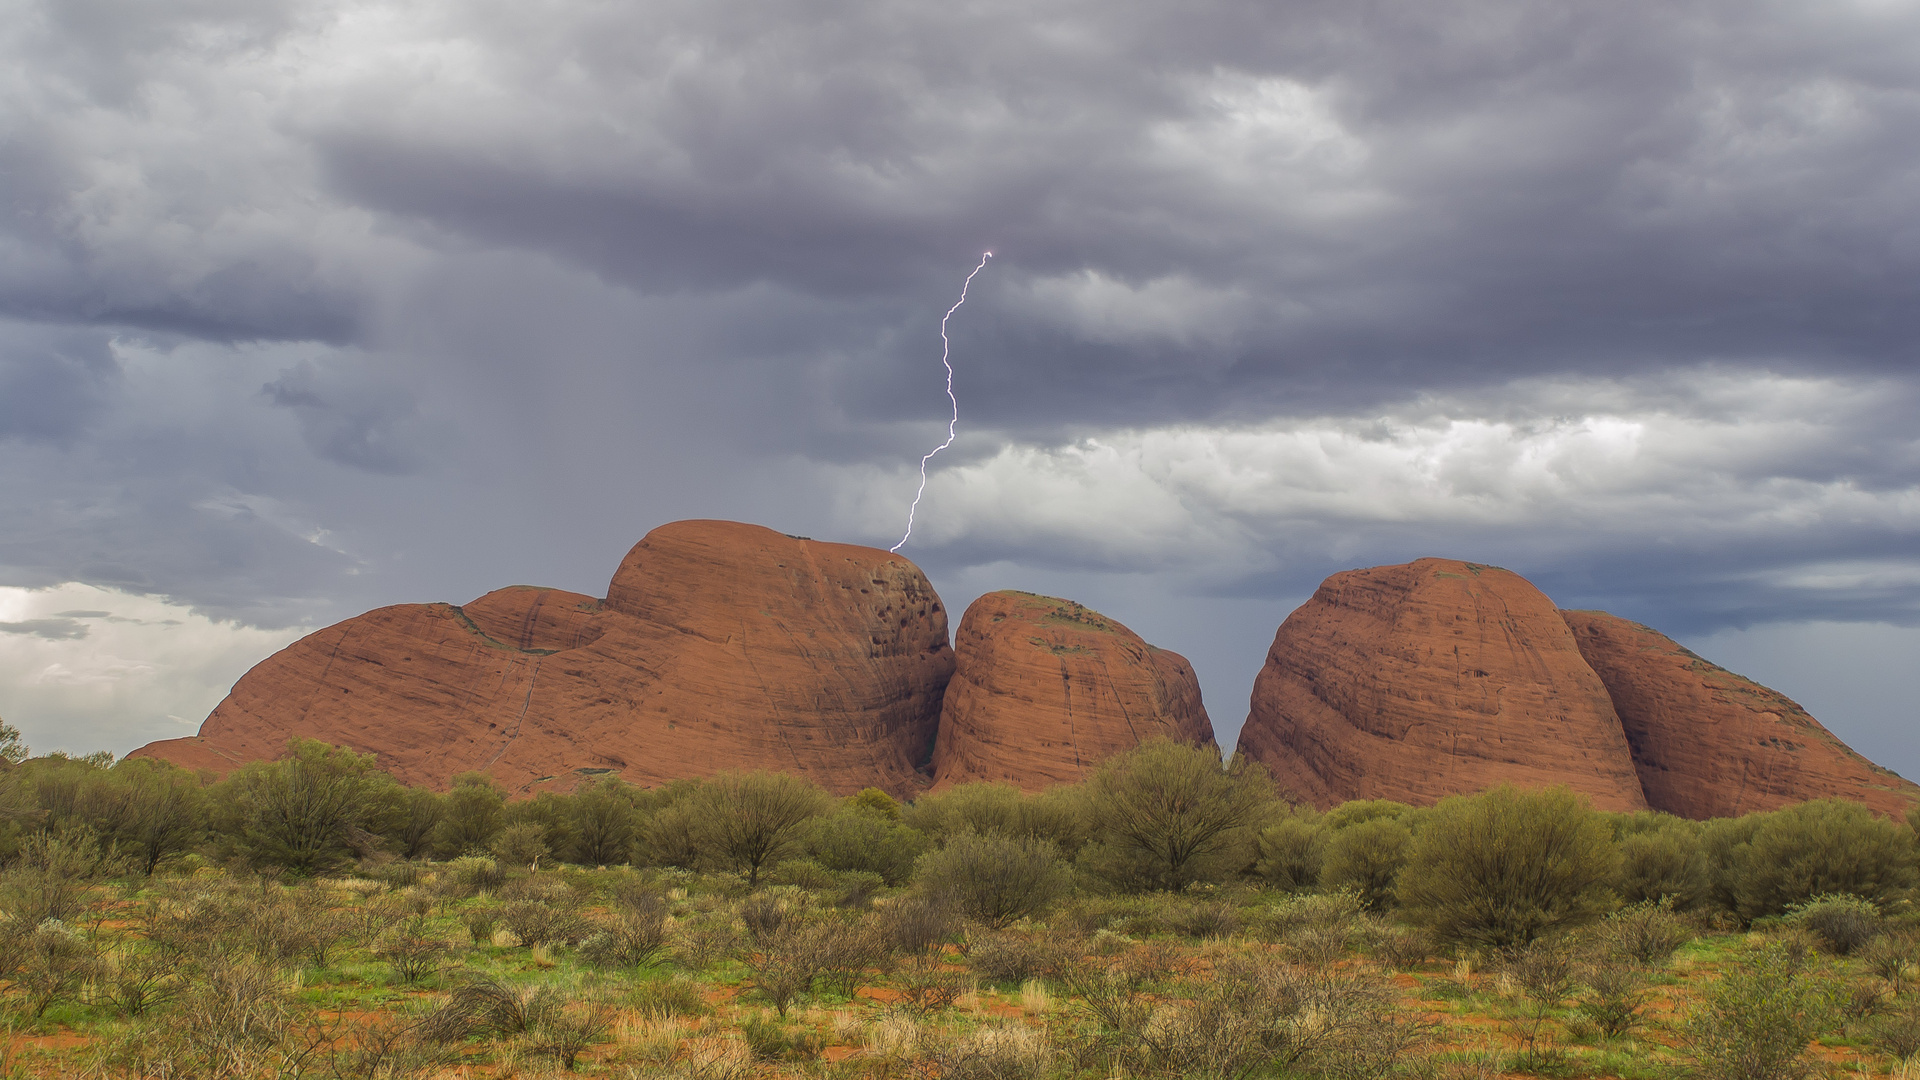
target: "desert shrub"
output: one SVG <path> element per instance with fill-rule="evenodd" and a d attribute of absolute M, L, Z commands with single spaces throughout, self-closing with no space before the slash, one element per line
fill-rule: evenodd
<path fill-rule="evenodd" d="M 165 858 L 190 850 L 204 840 L 209 820 L 209 800 L 201 781 L 193 772 L 170 763 L 151 759 L 134 759 L 117 762 L 105 774 L 114 812 L 96 816 L 96 825 L 119 850 L 131 854 L 135 870 L 150 877 Z"/>
<path fill-rule="evenodd" d="M 374 945 L 373 956 L 389 964 L 398 978 L 407 985 L 413 985 L 437 970 L 440 962 L 447 952 L 447 943 L 431 933 L 424 917 L 414 916 L 389 931 Z"/>
<path fill-rule="evenodd" d="M 296 1013 L 282 977 L 275 969 L 248 960 L 218 960 L 206 966 L 185 988 L 171 1010 L 157 1049 L 171 1070 L 163 1075 L 234 1078 L 273 1073 Z"/>
<path fill-rule="evenodd" d="M 816 1058 L 820 1049 L 819 1040 L 812 1032 L 802 1027 L 788 1025 L 783 1020 L 760 1013 L 747 1015 L 740 1023 L 741 1035 L 754 1059 L 765 1062 Z"/>
<path fill-rule="evenodd" d="M 704 781 L 692 797 L 691 837 L 702 858 L 724 868 L 743 873 L 750 888 L 757 888 L 761 871 L 794 849 L 807 822 L 831 810 L 834 801 L 813 782 L 791 774 L 759 772 L 723 772 Z"/>
<path fill-rule="evenodd" d="M 1390 905 L 1399 871 L 1405 863 L 1412 833 L 1397 817 L 1377 816 L 1333 830 L 1327 839 L 1320 879 L 1324 887 L 1349 889 L 1355 893 L 1368 910 L 1379 910 Z"/>
<path fill-rule="evenodd" d="M 492 942 L 499 920 L 499 908 L 492 905 L 481 905 L 469 908 L 461 914 L 461 923 L 468 932 L 470 940 L 474 945 L 486 945 Z"/>
<path fill-rule="evenodd" d="M 524 901 L 538 903 L 563 911 L 575 912 L 584 904 L 586 897 L 566 877 L 551 873 L 529 875 L 513 880 L 499 890 L 498 895 L 502 901 L 513 902 Z"/>
<path fill-rule="evenodd" d="M 781 931 L 791 920 L 791 916 L 796 905 L 804 906 L 804 901 L 788 889 L 783 896 L 771 891 L 750 896 L 740 905 L 741 920 L 749 936 L 756 944 L 760 944 Z"/>
<path fill-rule="evenodd" d="M 612 1026 L 613 1014 L 605 1005 L 590 1001 L 569 1001 L 544 1013 L 538 1022 L 529 1027 L 521 1042 L 522 1052 L 530 1056 L 552 1058 L 564 1071 L 574 1071 L 579 1055 L 595 1044 L 606 1041 Z"/>
<path fill-rule="evenodd" d="M 944 1080 L 1029 1080 L 1051 1074 L 1056 1054 L 1043 1033 L 1019 1023 L 1001 1023 L 979 1027 L 953 1037 L 932 1040 L 924 1049 L 924 1064 L 932 1074 Z"/>
<path fill-rule="evenodd" d="M 950 906 L 941 900 L 918 895 L 908 895 L 898 899 L 876 914 L 875 923 L 883 941 L 893 950 L 909 954 L 924 953 L 935 949 L 952 939 L 960 931 L 959 921 Z"/>
<path fill-rule="evenodd" d="M 1044 973 L 1050 968 L 1052 957 L 1032 940 L 1021 935 L 1006 933 L 984 933 L 974 936 L 969 942 L 967 954 L 968 966 L 977 974 L 997 982 L 1019 982 Z"/>
<path fill-rule="evenodd" d="M 917 867 L 916 885 L 926 896 L 990 927 L 1002 927 L 1043 910 L 1066 892 L 1070 880 L 1050 841 L 991 834 L 964 834 L 951 838 L 945 846 L 924 856 Z"/>
<path fill-rule="evenodd" d="M 1340 830 L 1355 825 L 1378 820 L 1401 820 L 1410 818 L 1415 809 L 1408 804 L 1384 799 L 1352 800 L 1342 803 L 1326 812 L 1321 823 L 1330 830 Z"/>
<path fill-rule="evenodd" d="M 290 907 L 293 942 L 308 962 L 317 967 L 325 967 L 339 947 L 355 933 L 355 921 L 350 913 L 333 909 L 328 905 L 326 896 L 317 889 L 311 887 L 298 890 Z"/>
<path fill-rule="evenodd" d="M 730 918 L 709 916 L 681 922 L 670 935 L 670 945 L 676 964 L 691 971 L 703 971 L 719 960 L 736 952 L 741 946 L 740 937 L 733 927 Z"/>
<path fill-rule="evenodd" d="M 1676 821 L 1656 828 L 1627 835 L 1619 841 L 1621 864 L 1614 881 L 1614 890 L 1628 904 L 1667 902 L 1674 910 L 1687 911 L 1705 904 L 1712 896 L 1713 877 L 1707 851 L 1702 846 L 1697 828 L 1689 823 Z"/>
<path fill-rule="evenodd" d="M 1580 975 L 1581 986 L 1573 1001 L 1581 1014 L 1603 1035 L 1611 1038 L 1626 1035 L 1640 1024 L 1642 1012 L 1651 997 L 1645 970 L 1627 963 L 1602 962 L 1585 966 Z"/>
<path fill-rule="evenodd" d="M 1078 864 L 1097 877 L 1124 888 L 1177 890 L 1197 881 L 1220 881 L 1251 866 L 1256 856 L 1252 827 L 1273 803 L 1272 788 L 1261 766 L 1239 758 L 1231 769 L 1223 766 L 1215 749 L 1155 739 L 1103 762 L 1083 784 L 1092 839 L 1079 853 Z"/>
<path fill-rule="evenodd" d="M 1324 860 L 1328 831 L 1309 810 L 1296 810 L 1263 827 L 1257 835 L 1255 871 L 1263 880 L 1277 888 L 1293 891 L 1304 891 L 1318 886 Z"/>
<path fill-rule="evenodd" d="M 1866 1029 L 1868 1043 L 1876 1050 L 1901 1064 L 1902 1077 L 1920 1055 L 1920 1001 L 1908 999 L 1892 1010 L 1876 1018 Z"/>
<path fill-rule="evenodd" d="M 1855 896 L 1843 895 L 1824 895 L 1793 907 L 1784 919 L 1787 924 L 1801 928 L 1813 935 L 1823 951 L 1842 956 L 1852 955 L 1883 932 L 1884 921 L 1879 910 L 1870 902 Z"/>
<path fill-rule="evenodd" d="M 1597 929 L 1596 936 L 1601 947 L 1610 958 L 1641 965 L 1663 965 L 1677 950 L 1692 940 L 1695 935 L 1688 921 L 1675 913 L 1669 900 L 1637 903 L 1610 914 Z"/>
<path fill-rule="evenodd" d="M 1430 937 L 1419 929 L 1394 925 L 1381 926 L 1372 936 L 1371 952 L 1384 966 L 1397 971 L 1411 970 L 1426 962 L 1434 954 L 1434 946 Z"/>
<path fill-rule="evenodd" d="M 87 892 L 111 867 L 110 855 L 102 850 L 97 835 L 82 826 L 62 836 L 39 830 L 24 837 L 11 867 L 0 875 L 0 908 L 30 926 L 49 920 L 70 920 L 84 908 Z"/>
<path fill-rule="evenodd" d="M 645 796 L 642 790 L 613 776 L 605 776 L 575 793 L 572 805 L 571 842 L 562 854 L 571 861 L 590 866 L 609 866 L 627 862 L 631 859 L 642 823 L 641 799 Z"/>
<path fill-rule="evenodd" d="M 104 956 L 98 976 L 100 994 L 117 1014 L 124 1017 L 139 1017 L 172 1000 L 184 984 L 184 978 L 177 960 L 158 951 L 122 948 Z"/>
<path fill-rule="evenodd" d="M 1139 986 L 1111 972 L 1079 967 L 1067 976 L 1089 1021 L 1092 1044 L 1078 1055 L 1115 1072 L 1137 1075 L 1230 1077 L 1254 1075 L 1275 1070 L 1356 1080 L 1371 1080 L 1391 1074 L 1429 1034 L 1425 1026 L 1404 1017 L 1389 986 L 1378 980 L 1342 973 L 1295 968 L 1263 958 L 1233 958 L 1218 964 L 1206 978 L 1182 982 L 1165 999 L 1143 993 Z"/>
<path fill-rule="evenodd" d="M 959 998 L 973 990 L 973 979 L 968 973 L 947 970 L 933 957 L 921 955 L 908 958 L 899 968 L 896 985 L 900 994 L 899 1008 L 923 1016 L 951 1008 Z"/>
<path fill-rule="evenodd" d="M 1345 889 L 1322 893 L 1300 894 L 1284 898 L 1260 913 L 1258 920 L 1264 935 L 1275 940 L 1284 940 L 1302 928 L 1313 927 L 1341 928 L 1344 932 L 1351 932 L 1363 915 L 1364 908 L 1359 896 Z"/>
<path fill-rule="evenodd" d="M 663 951 L 667 945 L 666 906 L 663 900 L 653 896 L 651 904 L 637 900 L 623 905 L 609 917 L 595 920 L 580 947 L 581 958 L 593 966 L 623 968 L 637 967 L 653 962 Z"/>
<path fill-rule="evenodd" d="M 444 797 L 440 815 L 431 832 L 431 844 L 442 859 L 482 854 L 488 851 L 502 825 L 506 791 L 483 773 L 467 772 L 455 776 L 450 789 Z"/>
<path fill-rule="evenodd" d="M 404 793 L 396 781 L 376 767 L 373 756 L 311 740 L 293 739 L 282 760 L 249 762 L 210 791 L 215 808 L 216 831 L 243 857 L 257 865 L 272 866 L 303 873 L 313 873 L 372 853 L 379 848 L 379 837 L 400 810 Z"/>
<path fill-rule="evenodd" d="M 994 834 L 1011 837 L 1051 840 L 1061 852 L 1074 853 L 1086 837 L 1085 812 L 1078 789 L 1062 787 L 1029 797 L 1008 783 L 968 783 L 954 786 L 946 791 L 924 795 L 902 810 L 901 822 L 923 834 L 936 845 L 965 833 Z"/>
<path fill-rule="evenodd" d="M 426 788 L 410 787 L 403 791 L 386 837 L 398 855 L 405 861 L 430 858 L 436 850 L 435 832 L 444 818 L 446 809 L 446 796 Z"/>
<path fill-rule="evenodd" d="M 1606 826 L 1582 798 L 1563 787 L 1528 793 L 1504 785 L 1474 796 L 1453 796 L 1434 806 L 1409 849 L 1408 861 L 1401 873 L 1396 893 L 1409 918 L 1445 941 L 1505 948 L 1525 945 L 1550 932 L 1586 923 L 1601 915 L 1612 898 L 1607 886 L 1617 871 L 1618 856 Z"/>
<path fill-rule="evenodd" d="M 699 1016 L 711 1011 L 703 996 L 699 985 L 681 976 L 645 981 L 635 985 L 629 995 L 629 1004 L 643 1016 L 659 1019 Z"/>
<path fill-rule="evenodd" d="M 852 998 L 861 979 L 869 970 L 885 964 L 889 957 L 889 949 L 878 928 L 870 923 L 843 918 L 831 918 L 813 927 L 811 932 L 817 937 L 823 963 L 817 980 L 829 991 Z"/>
<path fill-rule="evenodd" d="M 499 910 L 499 921 L 523 946 L 532 947 L 575 941 L 585 936 L 586 924 L 577 913 L 537 901 L 525 900 L 505 904 Z"/>
<path fill-rule="evenodd" d="M 810 892 L 821 892 L 829 890 L 836 884 L 835 873 L 808 858 L 785 860 L 770 868 L 763 876 L 763 883 L 774 886 L 789 886 Z"/>
<path fill-rule="evenodd" d="M 1575 963 L 1573 955 L 1565 940 L 1538 940 L 1510 949 L 1502 958 L 1502 970 L 1529 999 L 1550 1009 L 1561 1006 L 1571 993 L 1575 982 Z"/>
<path fill-rule="evenodd" d="M 841 808 L 808 824 L 801 845 L 810 857 L 821 866 L 834 871 L 859 871 L 877 874 L 889 885 L 901 885 L 911 876 L 915 862 L 927 849 L 928 843 L 924 834 L 880 813 L 844 804 Z"/>
<path fill-rule="evenodd" d="M 829 963 L 821 936 L 800 925 L 788 923 L 761 938 L 757 951 L 747 955 L 746 960 L 756 992 L 784 1017 L 796 998 L 810 991 L 816 979 L 824 973 Z"/>
<path fill-rule="evenodd" d="M 1699 1073 L 1708 1080 L 1795 1080 L 1813 1070 L 1807 1055 L 1808 1044 L 1826 1029 L 1834 1012 L 1835 997 L 1831 984 L 1806 970 L 1804 956 L 1777 941 L 1749 951 L 1728 967 L 1718 982 L 1709 987 L 1683 1024 L 1682 1035 Z"/>
<path fill-rule="evenodd" d="M 1762 815 L 1749 840 L 1734 844 L 1728 853 L 1730 891 L 1734 910 L 1745 920 L 1776 915 L 1823 895 L 1849 894 L 1882 906 L 1899 899 L 1916 884 L 1914 833 L 1874 814 L 1863 805 L 1841 800 L 1814 800 Z"/>
<path fill-rule="evenodd" d="M 1893 987 L 1896 993 L 1902 990 L 1916 962 L 1920 960 L 1920 943 L 1906 933 L 1886 933 L 1869 941 L 1859 952 L 1860 959 L 1867 970 Z"/>
<path fill-rule="evenodd" d="M 0 760 L 10 765 L 18 765 L 27 760 L 30 753 L 29 747 L 23 742 L 21 733 L 16 727 L 0 719 Z"/>
<path fill-rule="evenodd" d="M 1179 903 L 1167 914 L 1166 923 L 1170 930 L 1188 937 L 1204 939 L 1227 938 L 1239 933 L 1245 926 L 1239 910 L 1233 903 L 1223 900 Z"/>
<path fill-rule="evenodd" d="M 93 951 L 82 936 L 59 919 L 47 919 L 11 943 L 16 950 L 10 979 L 13 989 L 22 993 L 29 1015 L 37 1019 L 56 1001 L 72 997 L 94 976 L 97 967 Z"/>
<path fill-rule="evenodd" d="M 536 822 L 523 822 L 501 828 L 495 835 L 489 846 L 491 853 L 502 863 L 509 865 L 519 865 L 537 869 L 540 861 L 549 854 L 545 827 Z"/>
<path fill-rule="evenodd" d="M 454 859 L 440 873 L 440 882 L 444 891 L 450 896 L 467 897 L 494 894 L 506 884 L 506 872 L 499 862 L 488 856 L 468 855 Z"/>

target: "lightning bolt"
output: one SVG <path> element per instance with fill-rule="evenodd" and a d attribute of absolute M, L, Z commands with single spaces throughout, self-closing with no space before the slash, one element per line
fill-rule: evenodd
<path fill-rule="evenodd" d="M 958 300 L 942 318 L 940 334 L 943 343 L 942 362 L 946 372 L 946 392 L 952 407 L 948 436 L 945 441 L 922 457 L 920 464 L 920 484 L 910 508 L 906 530 L 901 540 L 891 548 L 889 552 L 898 552 L 910 538 L 918 505 L 923 496 L 927 482 L 927 466 L 932 457 L 952 445 L 956 437 L 958 405 L 953 388 L 954 370 L 950 361 L 950 343 L 948 335 L 948 322 L 956 311 L 965 303 L 971 282 L 992 257 L 992 251 L 986 251 L 980 262 L 966 278 Z"/>

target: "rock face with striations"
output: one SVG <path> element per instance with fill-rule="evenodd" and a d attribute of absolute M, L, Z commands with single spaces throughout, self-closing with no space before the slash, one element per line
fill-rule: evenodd
<path fill-rule="evenodd" d="M 1507 782 L 1527 787 L 1566 784 L 1604 809 L 1634 810 L 1646 808 L 1628 743 L 1608 694 L 1552 602 L 1522 577 L 1498 568 L 1431 557 L 1406 564 L 1336 573 L 1281 625 L 1256 682 L 1238 750 L 1267 765 L 1281 788 L 1322 807 L 1357 798 L 1382 798 L 1421 804 Z"/>
<path fill-rule="evenodd" d="M 944 690 L 954 665 L 944 607 L 923 574 L 909 560 L 877 549 L 804 540 L 748 524 L 685 520 L 655 529 L 626 555 L 603 601 L 558 590 L 516 587 L 495 591 L 468 605 L 422 604 L 381 608 L 309 635 L 250 670 L 192 738 L 156 742 L 133 753 L 224 772 L 246 761 L 278 756 L 291 736 L 314 738 L 377 754 L 381 765 L 404 782 L 442 787 L 459 771 L 484 770 L 516 793 L 573 786 L 581 777 L 610 773 L 646 785 L 738 767 L 791 771 L 844 794 L 873 784 L 902 796 L 922 787 Z"/>
<path fill-rule="evenodd" d="M 1151 646 L 1126 627 L 1074 602 L 1015 591 L 999 591 L 980 596 L 965 612 L 955 642 L 956 672 L 946 691 L 932 764 L 937 785 L 979 781 L 1010 782 L 1030 792 L 1080 780 L 1099 761 L 1157 736 L 1213 747 L 1214 737 L 1194 673 L 1183 656 Z"/>
<path fill-rule="evenodd" d="M 1920 787 L 1859 756 L 1789 698 L 1706 661 L 1650 628 L 1601 611 L 1564 611 L 1563 615 L 1586 659 L 1606 685 L 1632 750 L 1642 789 L 1651 808 L 1696 819 L 1769 810 L 1809 799 L 1838 797 L 1862 802 L 1878 812 L 1898 817 L 1920 797 Z"/>

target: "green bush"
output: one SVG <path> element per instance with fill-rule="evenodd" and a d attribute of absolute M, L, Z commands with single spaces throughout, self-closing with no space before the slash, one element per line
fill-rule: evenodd
<path fill-rule="evenodd" d="M 1157 738 L 1102 763 L 1084 785 L 1092 839 L 1076 860 L 1085 870 L 1116 886 L 1134 889 L 1177 890 L 1195 882 L 1222 881 L 1252 866 L 1256 856 L 1252 827 L 1273 804 L 1272 788 L 1262 767 L 1238 760 L 1233 768 L 1224 768 L 1216 750 Z"/>
<path fill-rule="evenodd" d="M 1398 875 L 1406 860 L 1413 833 L 1397 817 L 1376 816 L 1333 830 L 1327 841 L 1320 881 L 1325 887 L 1349 889 L 1359 896 L 1368 910 L 1380 910 L 1390 905 Z"/>
<path fill-rule="evenodd" d="M 1697 1069 L 1706 1080 L 1796 1080 L 1814 1070 L 1807 1054 L 1808 1046 L 1833 1020 L 1836 998 L 1831 984 L 1806 970 L 1803 957 L 1783 943 L 1773 942 L 1749 952 L 1729 967 L 1688 1016 L 1681 1031 Z"/>
<path fill-rule="evenodd" d="M 489 777 L 477 771 L 457 774 L 442 804 L 440 817 L 432 831 L 434 849 L 442 859 L 489 852 L 495 836 L 502 826 L 506 792 Z"/>
<path fill-rule="evenodd" d="M 1058 788 L 1036 796 L 1026 795 L 1009 783 L 970 783 L 922 796 L 901 811 L 901 820 L 937 845 L 966 832 L 1050 840 L 1065 857 L 1075 853 L 1086 838 L 1085 811 L 1077 788 Z"/>
<path fill-rule="evenodd" d="M 1872 903 L 1855 896 L 1828 894 L 1792 908 L 1784 921 L 1789 925 L 1800 927 L 1812 934 L 1823 950 L 1836 955 L 1853 955 L 1882 933 L 1885 924 L 1880 912 Z"/>
<path fill-rule="evenodd" d="M 834 801 L 812 781 L 789 774 L 761 772 L 722 772 L 702 783 L 691 799 L 690 834 L 703 859 L 746 876 L 750 888 L 757 888 L 761 872 L 794 849 L 807 822 L 830 811 Z"/>
<path fill-rule="evenodd" d="M 1526 945 L 1553 931 L 1586 923 L 1602 915 L 1613 900 L 1608 886 L 1617 872 L 1619 858 L 1606 824 L 1580 796 L 1563 787 L 1528 793 L 1505 785 L 1474 796 L 1454 796 L 1435 806 L 1410 846 L 1408 860 L 1399 877 L 1397 896 L 1409 919 L 1446 941 L 1504 948 Z"/>
<path fill-rule="evenodd" d="M 1069 879 L 1050 840 L 971 833 L 952 837 L 945 846 L 922 857 L 916 873 L 916 886 L 935 903 L 948 905 L 968 917 L 997 928 L 1042 911 L 1066 892 Z"/>
<path fill-rule="evenodd" d="M 1676 821 L 1669 825 L 1627 835 L 1620 840 L 1621 867 L 1613 885 L 1616 892 L 1625 903 L 1667 902 L 1678 911 L 1692 910 L 1709 902 L 1713 891 L 1713 876 L 1707 852 L 1702 846 L 1697 829 L 1690 823 Z"/>
<path fill-rule="evenodd" d="M 1615 960 L 1643 966 L 1664 964 L 1681 947 L 1693 938 L 1694 934 L 1687 921 L 1675 913 L 1670 902 L 1664 900 L 1655 902 L 1642 902 L 1612 913 L 1598 929 L 1597 939 L 1608 956 Z"/>
<path fill-rule="evenodd" d="M 1734 844 L 1728 854 L 1730 891 L 1735 913 L 1748 920 L 1785 913 L 1790 908 L 1827 894 L 1849 894 L 1883 907 L 1905 897 L 1916 883 L 1914 833 L 1877 815 L 1863 805 L 1839 800 L 1818 800 L 1787 807 L 1762 816 L 1748 841 Z"/>
<path fill-rule="evenodd" d="M 215 788 L 213 795 L 220 822 L 219 831 L 248 861 L 309 874 L 375 851 L 379 834 L 389 830 L 402 805 L 403 789 L 387 774 L 378 770 L 373 756 L 311 740 L 294 739 L 284 759 L 248 763 Z"/>
<path fill-rule="evenodd" d="M 860 871 L 878 874 L 888 885 L 901 885 L 911 876 L 915 862 L 929 847 L 924 834 L 872 810 L 843 805 L 840 809 L 808 824 L 801 846 L 815 862 L 828 869 L 838 871 Z"/>
<path fill-rule="evenodd" d="M 1320 882 L 1329 832 L 1309 810 L 1300 809 L 1278 818 L 1260 830 L 1256 842 L 1257 858 L 1254 872 L 1271 886 L 1289 891 L 1304 891 L 1316 887 Z"/>

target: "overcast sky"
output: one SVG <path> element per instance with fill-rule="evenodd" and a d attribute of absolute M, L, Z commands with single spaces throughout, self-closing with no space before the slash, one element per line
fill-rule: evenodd
<path fill-rule="evenodd" d="M 192 731 L 240 671 L 301 632 L 388 602 L 452 600 L 523 581 L 600 594 L 624 550 L 656 524 L 701 515 L 885 547 L 899 540 L 922 454 L 946 434 L 938 322 L 985 249 L 996 253 L 951 324 L 961 434 L 935 466 L 909 546 L 955 612 L 986 589 L 1020 587 L 1079 598 L 1194 660 L 1215 723 L 1230 741 L 1273 629 L 1331 571 L 1438 554 L 1495 563 L 1526 574 L 1560 603 L 1629 615 L 1794 696 L 1864 753 L 1920 777 L 1911 677 L 1920 654 L 1920 2 L 1473 3 L 818 0 L 411 0 L 0 0 L 0 712 L 40 748 L 115 749 Z"/>

